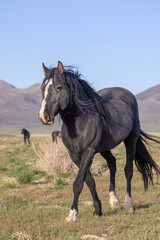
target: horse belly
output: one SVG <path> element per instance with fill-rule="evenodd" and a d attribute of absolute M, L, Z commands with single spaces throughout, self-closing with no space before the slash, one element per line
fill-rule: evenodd
<path fill-rule="evenodd" d="M 101 151 L 104 151 L 112 149 L 119 145 L 120 143 L 126 139 L 132 130 L 134 122 L 134 120 L 133 116 L 123 113 L 125 114 L 123 114 L 117 111 L 116 112 L 115 114 L 112 114 L 112 118 L 110 122 L 107 126 L 107 129 L 104 130 L 102 138 L 101 147 Z"/>

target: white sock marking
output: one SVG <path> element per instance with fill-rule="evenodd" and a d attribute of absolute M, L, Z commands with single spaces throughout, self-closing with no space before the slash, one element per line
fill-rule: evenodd
<path fill-rule="evenodd" d="M 114 208 L 119 207 L 120 203 L 120 202 L 116 195 L 116 191 L 111 191 L 110 193 L 109 191 L 110 199 L 110 204 L 111 208 Z"/>
<path fill-rule="evenodd" d="M 76 220 L 77 222 L 77 217 L 78 213 L 76 209 L 72 209 L 74 210 L 70 209 L 70 212 L 67 218 L 66 217 L 66 221 L 70 222 L 71 221 L 75 222 Z"/>
<path fill-rule="evenodd" d="M 125 205 L 124 209 L 127 210 L 132 209 L 130 210 L 134 211 L 132 203 L 132 199 L 129 195 L 128 192 L 125 197 Z"/>

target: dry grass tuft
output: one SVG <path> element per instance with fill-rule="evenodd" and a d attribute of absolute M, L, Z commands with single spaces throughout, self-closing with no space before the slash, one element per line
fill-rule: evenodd
<path fill-rule="evenodd" d="M 91 173 L 96 176 L 108 176 L 109 174 L 109 170 L 105 168 L 101 167 L 96 163 L 93 162 L 92 166 L 91 167 Z"/>
<path fill-rule="evenodd" d="M 101 237 L 94 235 L 84 235 L 80 238 L 83 240 L 107 240 L 107 238 Z"/>
<path fill-rule="evenodd" d="M 29 236 L 25 233 L 19 232 L 21 233 L 16 233 L 11 236 L 12 237 L 7 239 L 10 240 L 15 240 L 13 239 L 22 240 L 32 240 L 30 236 Z"/>
<path fill-rule="evenodd" d="M 39 147 L 39 151 L 36 150 L 34 144 L 33 146 L 34 150 L 38 157 L 37 162 L 37 167 L 42 170 L 48 173 L 49 174 L 54 175 L 58 172 L 71 174 L 77 172 L 77 168 L 70 158 L 70 157 L 67 150 L 63 144 L 62 142 L 54 143 L 53 143 L 49 140 L 48 140 L 44 143 L 40 143 Z"/>

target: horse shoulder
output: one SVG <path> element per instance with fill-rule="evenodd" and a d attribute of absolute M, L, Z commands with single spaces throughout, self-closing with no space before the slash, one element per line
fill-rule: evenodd
<path fill-rule="evenodd" d="M 74 124 L 76 125 L 71 127 L 73 128 L 69 128 L 64 124 L 62 124 L 61 134 L 62 136 L 62 140 L 64 144 L 69 150 L 80 153 L 81 152 L 85 149 L 90 146 L 90 147 L 94 146 L 94 148 L 98 145 L 101 140 L 103 130 L 103 126 L 102 122 L 100 118 L 98 118 L 98 113 L 96 117 L 92 114 L 88 114 L 88 119 L 81 119 L 81 121 L 78 121 Z"/>

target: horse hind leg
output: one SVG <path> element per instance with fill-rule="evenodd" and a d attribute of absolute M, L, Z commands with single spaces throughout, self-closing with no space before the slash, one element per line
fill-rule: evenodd
<path fill-rule="evenodd" d="M 130 135 L 127 139 L 126 138 L 124 142 L 126 149 L 126 164 L 124 170 L 125 170 L 125 174 L 127 181 L 127 192 L 125 198 L 125 203 L 124 210 L 130 210 L 134 211 L 132 203 L 131 188 L 131 182 L 133 174 L 133 161 L 135 157 L 136 149 L 136 138 L 133 137 L 133 135 Z"/>
<path fill-rule="evenodd" d="M 110 200 L 110 204 L 111 208 L 116 208 L 120 206 L 120 202 L 117 196 L 116 197 L 115 182 L 116 166 L 116 160 L 114 156 L 112 155 L 111 151 L 106 151 L 101 153 L 102 157 L 104 157 L 107 162 L 109 170 L 110 170 L 110 185 L 109 190 Z"/>

